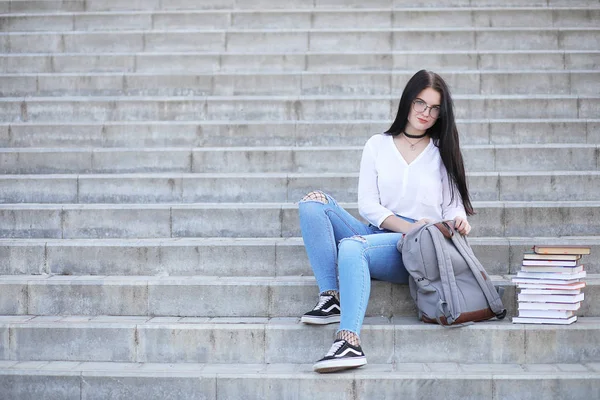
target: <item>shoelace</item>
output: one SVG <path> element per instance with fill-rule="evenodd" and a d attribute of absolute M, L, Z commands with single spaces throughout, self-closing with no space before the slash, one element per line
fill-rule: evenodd
<path fill-rule="evenodd" d="M 341 340 L 334 342 L 329 351 L 326 355 L 326 357 L 330 357 L 332 356 L 344 345 L 345 341 L 346 340 Z"/>
<path fill-rule="evenodd" d="M 327 302 L 333 297 L 331 296 L 320 296 L 319 302 L 318 303 L 314 308 L 313 310 L 320 310 L 325 304 Z"/>

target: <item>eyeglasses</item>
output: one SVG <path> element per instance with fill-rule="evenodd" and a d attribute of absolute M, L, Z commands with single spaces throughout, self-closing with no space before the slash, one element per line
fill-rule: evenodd
<path fill-rule="evenodd" d="M 428 106 L 427 103 L 420 99 L 415 99 L 413 102 L 413 110 L 418 113 L 425 113 L 429 107 L 429 116 L 435 119 L 437 119 L 440 115 L 440 111 L 441 111 L 439 106 Z"/>

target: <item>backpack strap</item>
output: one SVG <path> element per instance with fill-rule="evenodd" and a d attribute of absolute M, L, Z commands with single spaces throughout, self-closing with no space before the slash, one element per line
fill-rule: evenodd
<path fill-rule="evenodd" d="M 485 270 L 479 261 L 475 256 L 471 248 L 466 240 L 462 235 L 452 234 L 451 239 L 457 249 L 467 263 L 482 290 L 491 309 L 498 319 L 503 319 L 506 315 L 507 312 L 502 303 L 501 296 L 489 278 Z M 444 221 L 444 225 L 453 231 L 453 221 L 450 221 L 450 224 Z"/>
<path fill-rule="evenodd" d="M 452 325 L 456 319 L 458 319 L 462 311 L 460 308 L 460 303 L 458 295 L 458 288 L 456 282 L 451 260 L 444 244 L 444 236 L 440 229 L 431 224 L 424 229 L 430 234 L 433 242 L 437 258 L 442 287 L 446 301 L 440 300 L 437 309 L 436 319 L 440 325 L 444 325 L 440 319 L 441 315 L 445 317 L 448 325 Z"/>

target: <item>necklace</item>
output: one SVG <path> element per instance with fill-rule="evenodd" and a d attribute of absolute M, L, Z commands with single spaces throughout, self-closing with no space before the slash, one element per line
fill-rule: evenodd
<path fill-rule="evenodd" d="M 425 133 L 422 135 L 412 135 L 408 134 L 405 132 L 403 132 L 405 139 L 410 145 L 410 149 L 411 151 L 415 151 L 416 147 L 415 146 L 426 137 L 427 134 Z M 418 138 L 420 139 L 413 143 L 408 139 L 410 137 L 411 138 Z"/>
<path fill-rule="evenodd" d="M 418 139 L 422 138 L 427 135 L 427 132 L 424 132 L 424 133 L 420 135 L 416 135 L 408 134 L 408 133 L 404 131 L 403 134 L 408 137 L 412 139 Z"/>

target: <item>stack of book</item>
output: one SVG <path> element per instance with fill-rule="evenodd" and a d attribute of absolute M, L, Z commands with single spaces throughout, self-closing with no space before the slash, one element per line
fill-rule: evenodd
<path fill-rule="evenodd" d="M 590 254 L 590 248 L 583 246 L 533 246 L 533 252 L 525 253 L 521 269 L 513 280 L 520 291 L 518 295 L 518 317 L 513 317 L 512 323 L 553 324 L 571 324 L 577 320 L 576 312 L 584 299 L 584 294 L 582 290 L 585 286 L 583 279 L 586 275 L 581 260 L 581 256 Z"/>

